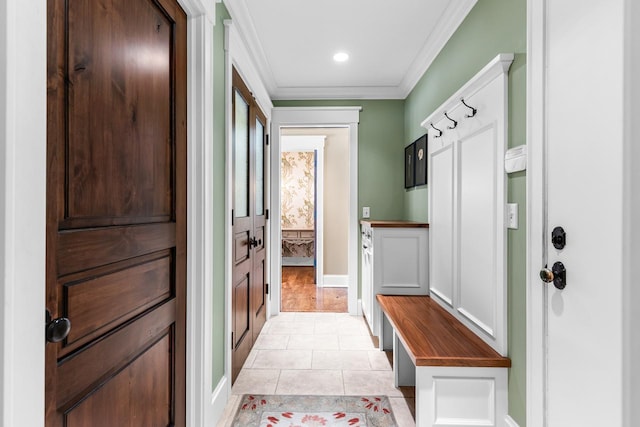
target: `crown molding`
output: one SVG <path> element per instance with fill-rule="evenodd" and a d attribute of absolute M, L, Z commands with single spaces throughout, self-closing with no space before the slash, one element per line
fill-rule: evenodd
<path fill-rule="evenodd" d="M 471 10 L 476 4 L 477 0 L 455 0 L 450 2 L 445 12 L 411 65 L 408 70 L 399 86 L 399 90 L 403 99 L 407 97 L 419 81 L 451 37 L 455 32 Z"/>
<path fill-rule="evenodd" d="M 260 42 L 245 0 L 225 0 L 224 3 L 232 18 L 237 31 L 260 74 L 261 80 L 272 99 L 277 100 L 295 99 L 300 100 L 323 99 L 405 99 L 413 89 L 442 49 L 478 0 L 452 0 L 448 6 L 439 22 L 410 66 L 401 82 L 396 86 L 355 86 L 333 87 L 281 87 L 277 85 L 271 66 Z"/>
<path fill-rule="evenodd" d="M 358 87 L 346 86 L 344 87 L 278 87 L 271 95 L 273 100 L 286 100 L 290 99 L 303 100 L 332 99 L 404 99 L 405 97 L 398 86 L 374 86 Z"/>
<path fill-rule="evenodd" d="M 251 57 L 255 67 L 260 71 L 260 76 L 263 84 L 270 95 L 273 95 L 277 89 L 275 78 L 273 74 L 272 69 L 260 42 L 252 19 L 250 13 L 244 0 L 225 0 L 224 3 L 234 23 L 235 29 L 239 37 L 242 41 Z"/>

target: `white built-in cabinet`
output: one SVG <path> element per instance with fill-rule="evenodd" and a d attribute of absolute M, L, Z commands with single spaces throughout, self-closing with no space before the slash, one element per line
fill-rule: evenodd
<path fill-rule="evenodd" d="M 508 145 L 508 70 L 513 60 L 513 54 L 500 54 L 441 106 L 421 123 L 428 131 L 428 161 L 430 244 L 430 296 L 499 353 L 505 357 L 508 353 L 507 331 L 506 206 L 506 174 L 504 170 L 504 158 Z M 508 368 L 458 367 L 428 367 L 416 368 L 416 412 L 421 426 L 429 427 L 452 426 L 507 426 Z"/>
<path fill-rule="evenodd" d="M 381 335 L 380 326 L 382 317 L 382 313 L 376 299 L 376 294 L 391 295 L 427 295 L 429 291 L 429 247 L 428 242 L 429 224 L 407 221 L 385 221 L 361 220 L 362 238 L 362 297 L 361 301 L 362 311 L 371 331 L 372 335 L 377 337 Z"/>

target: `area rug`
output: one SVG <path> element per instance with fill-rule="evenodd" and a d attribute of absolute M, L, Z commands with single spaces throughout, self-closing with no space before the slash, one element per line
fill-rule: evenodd
<path fill-rule="evenodd" d="M 241 400 L 232 425 L 234 427 L 338 427 L 397 427 L 388 397 L 384 396 L 297 396 L 275 395 L 244 395 Z"/>

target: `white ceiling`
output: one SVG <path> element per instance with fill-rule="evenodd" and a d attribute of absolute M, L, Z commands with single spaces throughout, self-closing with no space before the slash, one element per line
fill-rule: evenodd
<path fill-rule="evenodd" d="M 272 99 L 313 99 L 334 98 L 404 99 L 473 6 L 477 0 L 327 0 L 316 1 L 301 0 L 224 0 L 226 5 L 255 62 L 267 90 Z M 335 63 L 332 58 L 337 51 L 346 51 L 351 57 L 346 63 Z"/>

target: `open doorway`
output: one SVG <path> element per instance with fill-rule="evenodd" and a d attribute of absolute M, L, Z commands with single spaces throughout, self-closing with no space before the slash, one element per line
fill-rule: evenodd
<path fill-rule="evenodd" d="M 348 312 L 348 270 L 349 186 L 345 185 L 349 178 L 349 128 L 300 128 L 281 128 L 280 179 L 281 272 L 281 311 L 307 311 Z"/>

